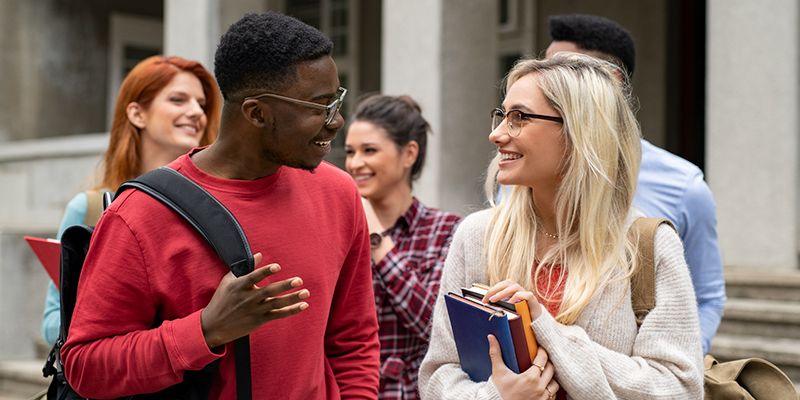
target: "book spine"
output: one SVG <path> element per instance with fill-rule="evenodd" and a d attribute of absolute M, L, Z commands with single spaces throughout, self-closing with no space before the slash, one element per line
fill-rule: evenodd
<path fill-rule="evenodd" d="M 527 340 L 522 318 L 508 319 L 509 326 L 514 347 L 514 351 L 519 369 L 518 373 L 522 373 L 532 366 L 532 359 L 529 355 Z"/>
<path fill-rule="evenodd" d="M 516 312 L 520 317 L 525 335 L 530 361 L 533 361 L 537 353 L 538 347 L 532 327 L 532 320 L 527 301 L 523 300 L 522 301 L 515 303 Z"/>

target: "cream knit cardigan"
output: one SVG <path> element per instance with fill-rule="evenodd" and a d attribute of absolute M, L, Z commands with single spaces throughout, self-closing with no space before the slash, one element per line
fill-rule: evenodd
<path fill-rule="evenodd" d="M 556 372 L 555 377 L 572 399 L 703 399 L 703 371 L 701 342 L 695 297 L 679 237 L 670 227 L 660 226 L 656 233 L 655 257 L 656 265 L 656 306 L 648 315 L 638 330 L 631 306 L 629 280 L 616 281 L 599 291 L 574 325 L 564 325 L 558 322 L 545 310 L 532 324 L 538 342 L 547 352 Z M 434 311 L 432 333 L 428 351 L 421 365 L 419 375 L 419 391 L 423 399 L 501 399 L 492 381 L 473 383 L 461 369 L 443 297 L 448 292 L 460 293 L 460 288 L 476 282 L 488 283 L 483 254 L 484 232 L 490 217 L 490 210 L 483 210 L 469 216 L 461 222 L 454 236 L 444 268 L 440 291 Z M 629 223 L 638 215 L 631 215 Z"/>

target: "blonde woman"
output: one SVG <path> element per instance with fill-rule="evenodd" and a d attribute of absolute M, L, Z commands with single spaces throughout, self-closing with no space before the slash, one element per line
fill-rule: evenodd
<path fill-rule="evenodd" d="M 436 304 L 430 346 L 420 370 L 420 392 L 423 398 L 536 399 L 568 398 L 577 399 L 697 399 L 703 396 L 702 356 L 696 306 L 680 239 L 668 225 L 657 228 L 655 245 L 656 305 L 638 328 L 630 300 L 630 275 L 635 269 L 636 240 L 628 237 L 629 225 L 642 214 L 631 208 L 640 159 L 639 128 L 632 112 L 627 91 L 614 76 L 619 73 L 611 64 L 583 55 L 561 53 L 548 60 L 520 60 L 509 73 L 503 105 L 492 113 L 493 129 L 489 137 L 499 150 L 488 171 L 487 194 L 491 203 L 496 184 L 511 185 L 501 204 L 468 216 L 457 229 L 445 264 L 440 293 L 454 292 L 477 281 L 492 285 L 484 301 L 527 299 L 533 319 L 533 328 L 540 346 L 532 367 L 518 375 L 504 366 L 496 339 L 487 337 L 493 373 L 487 382 L 472 382 L 461 369 L 446 310 L 441 295 Z"/>

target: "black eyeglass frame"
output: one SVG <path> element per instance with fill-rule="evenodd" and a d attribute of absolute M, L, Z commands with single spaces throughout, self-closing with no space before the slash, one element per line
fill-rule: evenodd
<path fill-rule="evenodd" d="M 335 118 L 336 114 L 340 111 L 345 97 L 348 91 L 345 87 L 339 87 L 334 98 L 330 104 L 325 105 L 289 97 L 273 93 L 268 92 L 252 96 L 245 97 L 243 101 L 252 99 L 260 101 L 263 97 L 273 98 L 312 108 L 320 109 L 325 111 L 325 125 L 327 126 L 331 124 Z"/>
<path fill-rule="evenodd" d="M 492 125 L 492 131 L 502 124 L 503 120 L 508 121 L 507 123 L 509 127 L 508 134 L 513 137 L 517 137 L 521 131 L 521 126 L 514 126 L 507 117 L 513 113 L 519 114 L 519 121 L 534 119 L 538 119 L 556 122 L 563 124 L 563 117 L 545 115 L 532 113 L 527 113 L 519 110 L 513 109 L 506 112 L 499 108 L 496 108 L 491 111 Z"/>

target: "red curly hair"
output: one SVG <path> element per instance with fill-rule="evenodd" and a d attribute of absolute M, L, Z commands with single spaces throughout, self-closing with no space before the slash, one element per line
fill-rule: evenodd
<path fill-rule="evenodd" d="M 212 75 L 198 62 L 179 57 L 153 56 L 138 63 L 126 77 L 120 88 L 115 105 L 108 147 L 104 155 L 101 179 L 96 188 L 115 190 L 125 181 L 138 176 L 141 172 L 141 137 L 139 130 L 128 118 L 127 106 L 134 101 L 147 109 L 160 91 L 180 72 L 190 72 L 200 80 L 206 99 L 205 111 L 207 120 L 204 134 L 200 142 L 201 146 L 208 145 L 216 139 L 218 133 L 221 108 L 221 94 L 218 86 Z"/>

